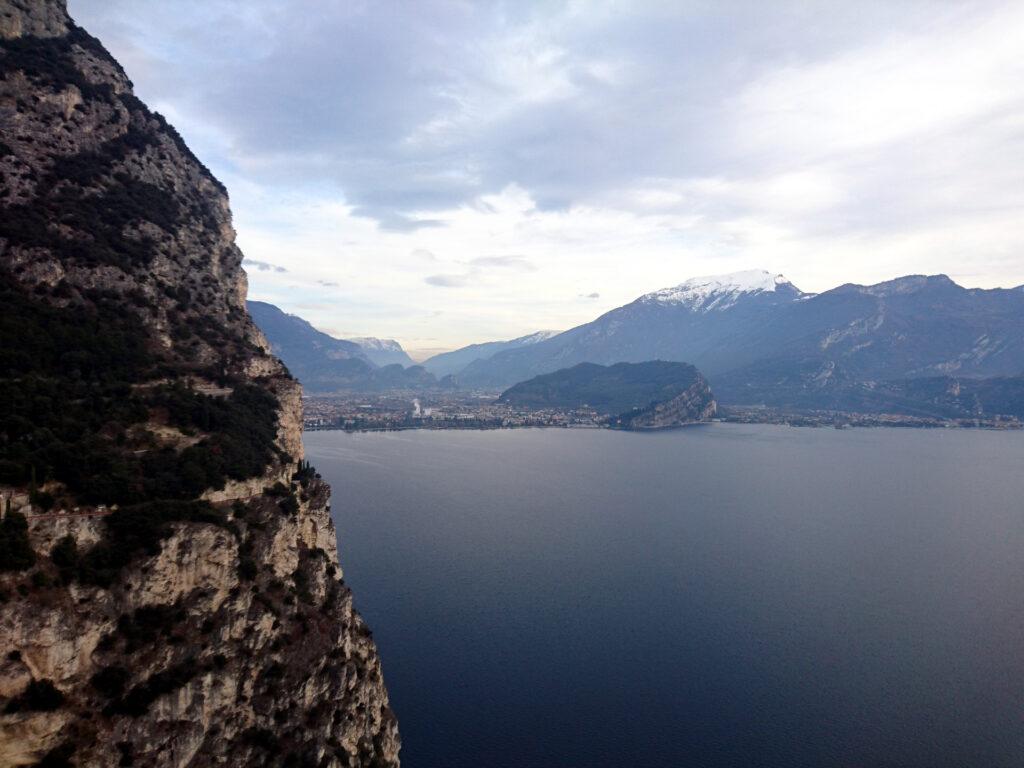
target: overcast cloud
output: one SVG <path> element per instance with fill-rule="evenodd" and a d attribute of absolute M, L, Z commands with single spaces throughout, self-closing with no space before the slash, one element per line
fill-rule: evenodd
<path fill-rule="evenodd" d="M 1024 284 L 1024 5 L 1018 2 L 732 2 L 405 3 L 242 0 L 71 0 L 71 12 L 123 62 L 142 98 L 167 115 L 230 190 L 240 243 L 251 262 L 250 293 L 347 335 L 395 337 L 410 347 L 444 347 L 575 325 L 639 295 L 702 274 L 761 267 L 784 273 L 805 290 L 823 290 L 845 281 L 872 282 L 911 272 L 946 273 L 970 287 Z"/>

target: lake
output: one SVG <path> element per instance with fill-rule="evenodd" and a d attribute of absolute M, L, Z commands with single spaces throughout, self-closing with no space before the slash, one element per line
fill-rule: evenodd
<path fill-rule="evenodd" d="M 656 433 L 579 430 L 433 431 L 361 434 L 307 432 L 307 456 L 333 486 L 332 502 L 345 576 L 377 641 L 403 740 L 404 768 L 771 766 L 1019 766 L 1024 764 L 1024 433 L 953 430 L 839 430 L 717 424 Z"/>

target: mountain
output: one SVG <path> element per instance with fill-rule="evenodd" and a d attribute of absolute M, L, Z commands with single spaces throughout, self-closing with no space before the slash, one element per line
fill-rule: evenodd
<path fill-rule="evenodd" d="M 865 407 L 864 398 L 850 393 L 878 388 L 876 383 L 942 377 L 963 380 L 1011 376 L 1024 373 L 1024 292 L 1019 289 L 965 289 L 944 276 L 909 276 L 871 286 L 844 285 L 803 302 L 779 309 L 737 349 L 749 362 L 715 374 L 713 380 L 723 402 L 853 410 Z M 919 391 L 906 385 L 904 392 Z"/>
<path fill-rule="evenodd" d="M 377 391 L 389 389 L 421 389 L 436 386 L 436 379 L 420 366 L 404 367 L 398 363 L 379 366 L 370 359 L 368 349 L 354 340 L 339 340 L 317 330 L 304 319 L 284 312 L 275 306 L 264 302 L 248 301 L 247 307 L 257 325 L 266 336 L 274 353 L 279 356 L 308 392 L 329 393 L 345 390 L 356 391 Z"/>
<path fill-rule="evenodd" d="M 62 0 L 1 0 L 0 5 L 0 303 L 0 596 L 0 766 L 398 765 L 399 740 L 376 648 L 341 576 L 327 485 L 303 459 L 301 388 L 282 365 L 246 311 L 242 254 L 234 241 L 227 193 L 165 120 L 133 95 L 131 81 L 102 45 L 72 22 Z"/>
<path fill-rule="evenodd" d="M 772 393 L 772 406 L 811 410 L 837 410 L 866 414 L 900 414 L 917 417 L 947 419 L 986 419 L 1013 418 L 1024 421 L 1024 376 L 1002 376 L 983 378 L 963 378 L 943 376 L 880 381 L 864 381 L 850 380 L 828 387 L 799 387 Z"/>
<path fill-rule="evenodd" d="M 650 359 L 685 360 L 697 365 L 708 377 L 721 404 L 765 404 L 790 407 L 853 409 L 867 402 L 863 394 L 879 383 L 921 378 L 950 377 L 959 380 L 1020 375 L 1024 370 L 1024 289 L 964 289 L 945 276 L 909 276 L 871 286 L 847 284 L 817 295 L 803 293 L 782 277 L 761 271 L 690 280 L 679 286 L 646 295 L 595 320 L 526 349 L 507 351 L 469 365 L 460 376 L 462 384 L 499 387 L 583 361 L 601 363 Z"/>
<path fill-rule="evenodd" d="M 376 366 L 367 355 L 362 345 L 354 341 L 337 339 L 317 330 L 305 320 L 295 315 L 287 314 L 274 305 L 265 302 L 246 300 L 246 307 L 254 321 L 267 337 L 275 354 L 283 358 L 285 349 L 292 362 L 286 361 L 289 367 L 304 368 L 319 365 L 327 361 L 358 361 L 361 365 L 351 365 L 351 370 L 369 370 Z"/>
<path fill-rule="evenodd" d="M 396 340 L 390 339 L 380 339 L 373 337 L 350 338 L 350 341 L 358 345 L 366 357 L 377 366 L 397 365 L 406 366 L 415 366 L 414 362 Z"/>
<path fill-rule="evenodd" d="M 643 363 L 619 363 L 608 367 L 589 363 L 584 363 L 522 382 L 505 391 L 499 398 L 500 403 L 538 409 L 573 409 L 588 408 L 612 418 L 610 423 L 621 428 L 649 428 L 673 426 L 708 420 L 715 412 L 715 401 L 706 381 L 693 366 L 677 362 L 651 361 Z"/>
<path fill-rule="evenodd" d="M 475 361 L 488 359 L 500 352 L 530 346 L 558 335 L 558 331 L 541 331 L 506 341 L 489 342 L 471 345 L 452 351 L 435 355 L 425 360 L 422 364 L 429 372 L 439 377 L 458 374 L 467 366 Z"/>
<path fill-rule="evenodd" d="M 653 360 L 690 361 L 707 373 L 740 364 L 744 359 L 731 354 L 732 345 L 755 330 L 775 308 L 803 299 L 807 296 L 783 277 L 763 271 L 752 271 L 690 280 L 677 286 L 645 295 L 594 320 L 528 347 L 499 352 L 488 359 L 470 363 L 458 377 L 464 385 L 500 388 L 533 376 L 584 362 L 607 364 Z"/>

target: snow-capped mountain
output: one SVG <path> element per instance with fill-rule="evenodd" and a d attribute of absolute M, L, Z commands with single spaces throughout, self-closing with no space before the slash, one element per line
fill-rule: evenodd
<path fill-rule="evenodd" d="M 1002 402 L 1024 402 L 1024 293 L 1021 289 L 966 289 L 944 275 L 911 275 L 868 286 L 847 284 L 816 295 L 804 293 L 780 275 L 761 271 L 695 279 L 643 296 L 588 323 L 561 333 L 539 332 L 509 341 L 475 345 L 431 358 L 424 367 L 373 366 L 364 347 L 320 334 L 303 321 L 255 301 L 249 310 L 291 370 L 316 391 L 429 387 L 451 372 L 458 386 L 504 389 L 516 383 L 586 362 L 607 365 L 657 360 L 692 363 L 707 377 L 720 404 L 762 404 L 783 407 L 929 414 L 959 413 L 977 398 L 992 400 L 991 392 L 1002 392 Z"/>
<path fill-rule="evenodd" d="M 718 399 L 724 403 L 761 403 L 856 410 L 870 406 L 870 391 L 877 383 L 934 377 L 965 377 L 1018 376 L 1024 371 L 1024 297 L 1018 289 L 966 289 L 945 276 L 907 276 L 869 286 L 846 284 L 817 295 L 804 293 L 780 275 L 761 270 L 688 280 L 680 285 L 650 293 L 595 320 L 528 347 L 502 352 L 470 364 L 458 377 L 464 385 L 500 388 L 582 362 L 608 364 L 659 359 L 693 363 L 707 376 Z"/>
<path fill-rule="evenodd" d="M 541 342 L 558 335 L 562 331 L 548 330 L 543 330 L 513 340 L 508 343 L 520 346 L 527 346 Z"/>
<path fill-rule="evenodd" d="M 359 346 L 367 357 L 376 365 L 381 366 L 396 364 L 404 366 L 410 366 L 415 364 L 398 341 L 391 339 L 383 339 L 372 337 L 359 337 L 347 339 Z"/>
<path fill-rule="evenodd" d="M 371 359 L 367 349 L 354 341 L 337 339 L 316 329 L 307 320 L 286 313 L 274 305 L 257 301 L 247 301 L 247 307 L 254 321 L 267 338 L 275 354 L 279 356 L 293 375 L 302 382 L 307 393 L 320 393 L 346 390 L 359 391 L 376 391 L 388 389 L 430 388 L 436 384 L 435 379 L 420 366 L 405 367 L 389 363 L 381 365 Z"/>
<path fill-rule="evenodd" d="M 745 318 L 743 310 L 786 302 L 806 296 L 784 277 L 765 270 L 750 270 L 723 275 L 693 278 L 676 286 L 646 294 L 630 304 L 615 310 L 586 325 L 564 332 L 543 331 L 508 341 L 477 344 L 430 358 L 422 364 L 437 376 L 452 374 L 470 385 L 505 387 L 524 379 L 581 362 L 609 364 L 617 362 L 640 362 L 653 359 L 686 360 L 680 356 L 689 349 L 679 347 L 678 318 L 672 321 L 671 316 L 740 309 L 738 320 Z"/>
<path fill-rule="evenodd" d="M 693 311 L 707 312 L 714 310 L 722 311 L 731 308 L 747 294 L 773 293 L 779 290 L 796 290 L 791 282 L 780 274 L 773 274 L 765 270 L 749 270 L 722 275 L 692 278 L 679 285 L 659 290 L 642 296 L 638 301 L 668 304 L 684 304 Z"/>
<path fill-rule="evenodd" d="M 436 376 L 441 377 L 451 374 L 456 376 L 468 365 L 477 360 L 485 360 L 500 352 L 535 345 L 558 335 L 560 331 L 543 330 L 510 340 L 481 343 L 468 346 L 448 352 L 435 355 L 423 362 L 423 366 Z"/>
<path fill-rule="evenodd" d="M 460 381 L 470 385 L 504 387 L 523 380 L 582 362 L 608 364 L 654 360 L 691 362 L 707 373 L 707 363 L 719 356 L 729 357 L 733 339 L 740 338 L 758 325 L 772 308 L 790 303 L 807 296 L 784 277 L 761 269 L 717 276 L 694 278 L 676 286 L 649 293 L 590 322 L 528 347 L 500 352 L 487 359 L 470 363 L 460 376 Z"/>

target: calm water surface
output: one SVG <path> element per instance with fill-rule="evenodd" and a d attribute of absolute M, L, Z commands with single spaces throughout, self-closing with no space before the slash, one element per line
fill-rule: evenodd
<path fill-rule="evenodd" d="M 375 635 L 404 741 L 405 768 L 768 766 L 1024 766 L 1024 434 L 967 431 L 794 429 L 768 426 L 715 425 L 655 434 L 578 430 L 411 432 L 382 434 L 306 433 L 307 455 L 334 487 L 333 508 L 347 580 Z"/>

